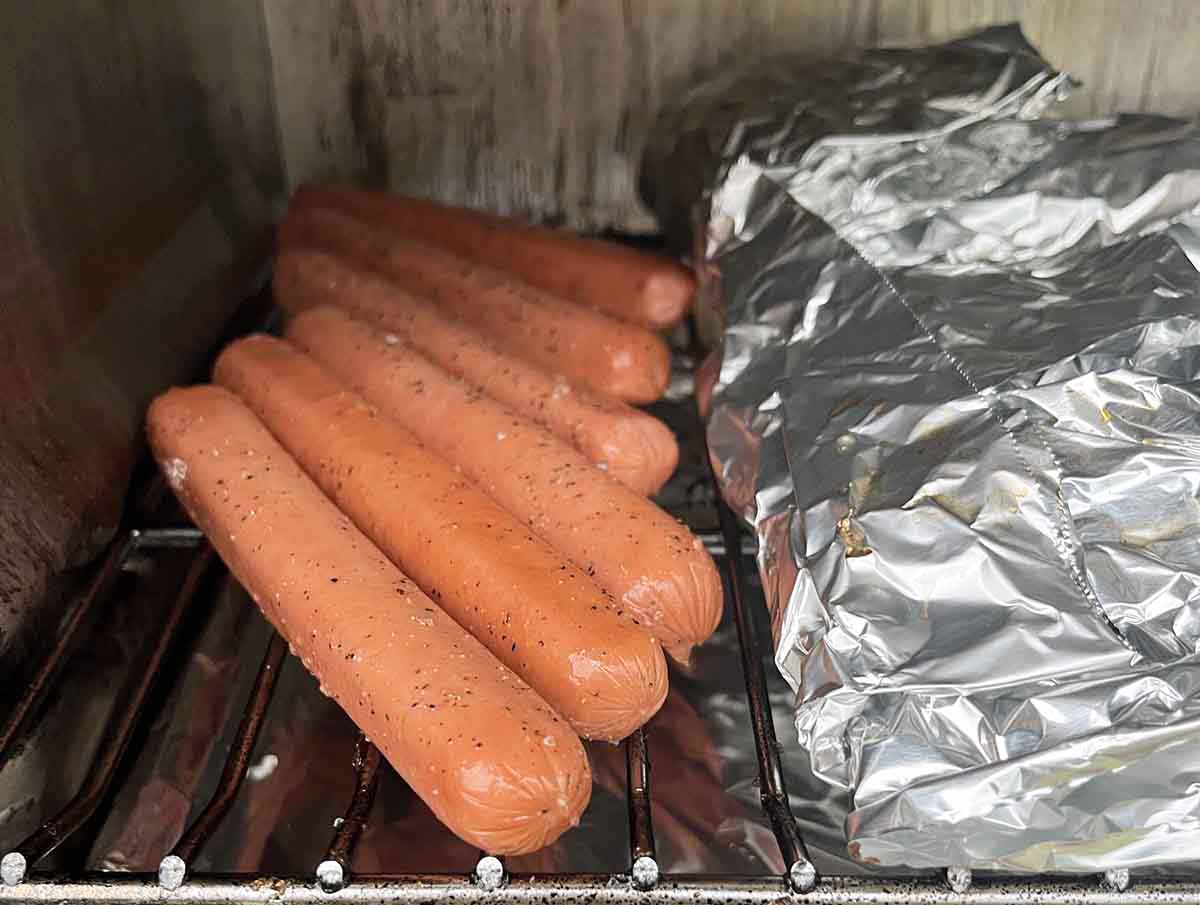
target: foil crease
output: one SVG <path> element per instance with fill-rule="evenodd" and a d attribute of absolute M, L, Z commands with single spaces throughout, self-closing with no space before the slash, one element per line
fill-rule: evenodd
<path fill-rule="evenodd" d="M 929 49 L 868 51 L 850 60 L 769 63 L 698 86 L 662 119 L 667 129 L 649 147 L 647 173 L 678 171 L 649 200 L 677 207 L 684 185 L 706 182 L 707 246 L 702 268 L 725 306 L 726 327 L 706 391 L 709 450 L 723 495 L 756 534 L 778 670 L 792 688 L 799 752 L 822 781 L 850 797 L 845 827 L 849 856 L 866 865 L 1070 872 L 1177 863 L 1200 842 L 1200 171 L 1200 133 L 1193 124 L 1148 115 L 1072 123 L 1047 116 L 1069 84 L 1009 26 Z"/>

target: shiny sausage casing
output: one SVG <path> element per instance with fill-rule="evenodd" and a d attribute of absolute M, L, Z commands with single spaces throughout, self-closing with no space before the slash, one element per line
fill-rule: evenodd
<path fill-rule="evenodd" d="M 517 357 L 496 350 L 480 333 L 466 324 L 442 315 L 427 301 L 412 296 L 376 274 L 325 252 L 294 248 L 277 256 L 273 284 L 275 300 L 292 313 L 322 304 L 336 305 L 397 335 L 439 365 L 547 429 L 576 448 L 618 480 L 642 494 L 655 494 L 672 474 L 678 462 L 678 446 L 670 429 L 653 416 L 555 377 Z"/>
<path fill-rule="evenodd" d="M 662 329 L 678 323 L 687 311 L 696 288 L 693 276 L 674 260 L 646 254 L 615 243 L 595 240 L 482 212 L 397 195 L 330 186 L 304 185 L 292 196 L 292 210 L 323 207 L 342 211 L 406 237 L 439 245 L 477 262 L 513 273 L 525 282 L 568 299 L 647 327 Z"/>
<path fill-rule="evenodd" d="M 384 334 L 334 308 L 314 308 L 294 318 L 286 335 L 373 403 L 405 425 L 426 447 L 458 466 L 496 500 L 593 577 L 659 639 L 675 659 L 686 661 L 692 647 L 710 637 L 720 617 L 723 599 L 718 571 L 699 540 L 685 527 L 650 502 L 609 477 L 557 438 L 437 367 L 404 343 L 389 343 Z"/>
<path fill-rule="evenodd" d="M 308 209 L 291 213 L 282 223 L 279 234 L 280 252 L 307 246 L 336 252 L 383 275 L 403 289 L 436 302 L 439 307 L 474 325 L 498 346 L 555 374 L 560 374 L 604 394 L 637 404 L 655 401 L 664 393 L 670 377 L 670 354 L 667 345 L 657 334 L 580 306 L 530 286 L 505 273 L 468 261 L 443 249 L 404 239 L 394 239 L 349 216 L 324 209 Z"/>
<path fill-rule="evenodd" d="M 525 853 L 547 845 L 576 823 L 590 796 L 591 776 L 581 744 L 570 728 L 536 693 L 442 611 L 339 512 L 238 398 L 222 388 L 206 386 L 168 391 L 154 402 L 147 417 L 151 447 L 177 496 L 233 572 L 307 667 L 445 824 L 470 844 L 498 853 Z"/>
<path fill-rule="evenodd" d="M 257 335 L 232 344 L 220 355 L 214 372 L 216 381 L 239 395 L 334 502 L 446 612 L 527 682 L 584 737 L 617 742 L 645 723 L 660 707 L 667 691 L 667 667 L 658 642 L 627 618 L 597 585 L 446 462 L 421 447 L 408 431 L 341 385 L 321 366 L 285 341 Z"/>

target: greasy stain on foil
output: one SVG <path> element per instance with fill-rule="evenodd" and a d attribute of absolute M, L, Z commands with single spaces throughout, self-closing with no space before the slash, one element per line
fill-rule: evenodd
<path fill-rule="evenodd" d="M 1138 548 L 1148 548 L 1156 544 L 1179 539 L 1200 533 L 1200 503 L 1194 498 L 1187 498 L 1180 511 L 1169 513 L 1162 513 L 1161 516 L 1149 522 L 1123 527 L 1120 532 L 1120 541 L 1122 545 Z"/>
<path fill-rule="evenodd" d="M 874 551 L 867 545 L 866 536 L 861 526 L 852 515 L 848 514 L 837 521 L 837 533 L 844 546 L 846 558 L 854 558 L 869 555 Z"/>
<path fill-rule="evenodd" d="M 917 867 L 1092 871 L 1175 862 L 1200 824 L 1200 802 L 1185 798 L 1186 767 L 1200 755 L 1200 415 L 1200 290 L 1193 209 L 1200 190 L 1200 127 L 1137 115 L 1088 124 L 1038 118 L 1068 82 L 1046 65 L 1015 27 L 998 27 L 944 46 L 757 68 L 691 95 L 674 122 L 704 123 L 705 148 L 715 155 L 705 274 L 717 273 L 727 324 L 707 412 L 709 446 L 725 498 L 758 534 L 759 564 L 776 642 L 775 663 L 798 695 L 788 706 L 816 774 L 849 796 L 848 851 L 858 862 Z M 659 170 L 667 178 L 704 157 L 684 129 L 649 144 L 688 149 Z M 847 568 L 845 560 L 868 556 L 871 568 Z M 1153 834 L 1136 821 L 1159 814 Z M 807 306 L 820 293 L 819 317 Z"/>

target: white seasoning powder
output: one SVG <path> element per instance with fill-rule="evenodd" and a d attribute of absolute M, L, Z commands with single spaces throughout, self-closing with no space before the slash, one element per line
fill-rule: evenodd
<path fill-rule="evenodd" d="M 175 490 L 181 489 L 186 478 L 188 470 L 187 463 L 179 458 L 171 458 L 164 463 L 163 468 L 166 477 L 171 487 Z"/>
<path fill-rule="evenodd" d="M 260 782 L 270 777 L 275 771 L 279 764 L 279 757 L 271 752 L 262 756 L 258 762 L 248 767 L 246 771 L 247 778 L 252 782 Z"/>

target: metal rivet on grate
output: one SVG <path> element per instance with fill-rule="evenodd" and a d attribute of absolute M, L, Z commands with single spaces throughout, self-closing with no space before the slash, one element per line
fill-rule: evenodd
<path fill-rule="evenodd" d="M 951 890 L 956 893 L 964 893 L 971 887 L 973 880 L 972 872 L 969 867 L 961 866 L 952 866 L 946 870 L 946 881 Z"/>
<path fill-rule="evenodd" d="M 643 891 L 648 891 L 656 886 L 660 878 L 660 869 L 655 859 L 648 856 L 640 856 L 633 862 L 631 874 L 634 887 Z"/>
<path fill-rule="evenodd" d="M 186 864 L 182 858 L 174 854 L 166 856 L 161 860 L 158 873 L 159 886 L 163 889 L 169 891 L 178 890 L 183 884 L 186 874 Z"/>
<path fill-rule="evenodd" d="M 15 886 L 21 883 L 24 879 L 27 865 L 25 857 L 19 852 L 14 851 L 6 854 L 0 861 L 0 882 L 8 886 Z"/>
<path fill-rule="evenodd" d="M 1112 868 L 1105 872 L 1103 878 L 1103 885 L 1109 889 L 1116 892 L 1124 892 L 1129 888 L 1131 877 L 1129 868 Z"/>
<path fill-rule="evenodd" d="M 487 891 L 496 891 L 503 885 L 505 877 L 505 869 L 499 858 L 491 855 L 486 855 L 480 858 L 475 869 L 474 876 L 477 883 L 481 888 Z"/>
<path fill-rule="evenodd" d="M 801 859 L 792 864 L 788 873 L 788 882 L 794 892 L 803 893 L 811 892 L 816 887 L 817 873 L 814 865 L 808 859 Z"/>
<path fill-rule="evenodd" d="M 336 893 L 345 887 L 345 872 L 341 864 L 334 860 L 328 859 L 321 862 L 316 869 L 316 875 L 318 883 L 323 891 L 327 893 Z"/>

